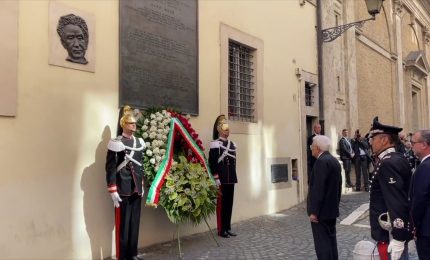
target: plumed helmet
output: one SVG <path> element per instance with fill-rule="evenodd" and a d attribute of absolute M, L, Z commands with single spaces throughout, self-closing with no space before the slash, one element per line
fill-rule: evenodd
<path fill-rule="evenodd" d="M 128 123 L 136 123 L 137 121 L 134 115 L 134 111 L 132 110 L 130 106 L 126 105 L 123 109 L 123 114 L 120 120 L 120 124 L 121 128 L 124 128 L 125 124 Z"/>
<path fill-rule="evenodd" d="M 229 130 L 229 126 L 226 118 L 225 115 L 219 115 L 215 121 L 213 129 L 213 139 L 217 139 L 219 137 L 219 133 L 222 131 L 227 131 Z"/>

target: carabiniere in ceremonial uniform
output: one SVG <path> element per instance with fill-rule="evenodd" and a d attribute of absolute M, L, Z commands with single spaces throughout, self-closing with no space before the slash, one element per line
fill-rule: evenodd
<path fill-rule="evenodd" d="M 412 237 L 412 226 L 410 222 L 409 214 L 408 191 L 412 173 L 408 161 L 402 154 L 395 151 L 395 144 L 398 140 L 398 133 L 403 129 L 397 127 L 380 124 L 377 117 L 373 120 L 373 125 L 370 134 L 372 149 L 376 156 L 376 161 L 375 170 L 371 181 L 370 192 L 370 197 L 369 214 L 371 229 L 371 236 L 377 243 L 379 254 L 382 259 L 388 259 L 388 253 L 391 253 L 391 259 L 400 259 L 400 257 L 407 257 L 408 252 L 407 247 L 407 243 Z M 390 242 L 390 232 L 393 237 Z"/>
<path fill-rule="evenodd" d="M 123 115 L 120 120 L 120 124 L 123 130 L 123 135 L 111 140 L 108 144 L 108 149 L 106 163 L 106 178 L 108 189 L 111 195 L 115 208 L 116 251 L 116 255 L 117 259 L 140 259 L 137 254 L 141 206 L 141 202 L 143 194 L 143 167 L 141 163 L 143 158 L 143 152 L 145 145 L 143 139 L 134 137 L 133 134 L 136 129 L 136 120 L 133 115 L 130 107 L 126 106 L 124 109 Z"/>
<path fill-rule="evenodd" d="M 227 139 L 229 135 L 229 127 L 224 115 L 220 115 L 215 122 L 214 126 L 213 135 L 214 140 L 210 142 L 209 161 L 209 165 L 213 174 L 220 191 L 217 200 L 217 220 L 218 236 L 225 237 L 236 236 L 236 234 L 231 231 L 231 221 L 234 193 L 234 187 L 237 182 L 236 165 L 236 146 L 234 142 Z"/>

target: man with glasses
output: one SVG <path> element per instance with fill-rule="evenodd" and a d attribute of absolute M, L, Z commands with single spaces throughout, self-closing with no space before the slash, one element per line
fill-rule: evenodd
<path fill-rule="evenodd" d="M 408 250 L 407 245 L 408 241 L 412 239 L 411 226 L 409 219 L 409 215 L 408 192 L 412 173 L 407 160 L 401 153 L 395 151 L 395 147 L 399 140 L 398 133 L 403 129 L 393 126 L 385 125 L 379 122 L 378 117 L 374 117 L 373 124 L 370 133 L 370 142 L 376 160 L 375 171 L 371 180 L 369 214 L 371 229 L 371 236 L 377 243 L 380 259 L 385 260 L 389 259 L 388 253 L 391 253 L 391 260 L 404 259 L 408 259 Z M 392 237 L 390 242 L 390 232 Z M 387 219 L 384 222 L 383 218 Z"/>
<path fill-rule="evenodd" d="M 413 135 L 411 140 L 412 148 L 416 156 L 421 160 L 421 164 L 416 169 L 413 176 L 412 184 L 410 193 L 411 195 L 411 214 L 415 228 L 416 246 L 419 259 L 430 259 L 430 158 L 430 130 L 420 130 Z"/>

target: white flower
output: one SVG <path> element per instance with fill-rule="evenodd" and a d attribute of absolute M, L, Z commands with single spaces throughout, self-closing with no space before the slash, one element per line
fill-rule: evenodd
<path fill-rule="evenodd" d="M 152 156 L 153 154 L 154 153 L 150 150 L 148 149 L 147 148 L 146 153 L 148 156 Z"/>
<path fill-rule="evenodd" d="M 154 170 L 157 172 L 159 168 L 159 165 L 158 165 L 154 167 Z"/>
<path fill-rule="evenodd" d="M 155 162 L 156 162 L 154 158 L 151 158 L 150 161 L 151 164 L 155 164 Z"/>
<path fill-rule="evenodd" d="M 161 139 L 165 141 L 166 139 L 167 141 L 167 136 L 166 135 L 162 135 L 162 138 Z"/>
<path fill-rule="evenodd" d="M 144 131 L 148 129 L 148 126 L 144 125 L 140 128 L 143 130 L 144 130 Z"/>
<path fill-rule="evenodd" d="M 168 112 L 166 113 L 168 117 L 171 117 L 171 114 L 172 113 Z"/>
<path fill-rule="evenodd" d="M 160 153 L 160 149 L 157 147 L 155 147 L 153 151 L 154 155 L 158 155 Z"/>
<path fill-rule="evenodd" d="M 160 149 L 159 152 L 162 156 L 163 155 L 166 153 L 166 150 L 164 149 Z"/>
<path fill-rule="evenodd" d="M 145 118 L 144 123 L 146 126 L 149 122 L 149 120 L 147 119 L 146 120 Z"/>
<path fill-rule="evenodd" d="M 160 134 L 164 132 L 164 129 L 159 129 L 158 128 L 157 133 L 161 133 Z"/>
<path fill-rule="evenodd" d="M 188 114 L 185 116 L 189 121 L 191 117 L 191 116 L 192 115 Z"/>
<path fill-rule="evenodd" d="M 155 138 L 152 142 L 152 147 L 158 147 L 159 145 L 157 140 Z"/>
<path fill-rule="evenodd" d="M 156 126 L 157 124 L 157 122 L 155 120 L 151 120 L 150 125 L 152 126 Z"/>
<path fill-rule="evenodd" d="M 161 122 L 163 121 L 163 117 L 161 115 L 155 119 L 158 121 Z"/>
<path fill-rule="evenodd" d="M 151 132 L 153 132 L 157 131 L 157 127 L 155 126 L 150 126 L 152 127 L 148 130 Z"/>
<path fill-rule="evenodd" d="M 169 132 L 169 130 L 168 129 L 164 129 L 164 134 L 168 134 Z"/>
<path fill-rule="evenodd" d="M 161 117 L 162 115 L 160 112 L 156 112 L 155 115 L 157 117 Z"/>
<path fill-rule="evenodd" d="M 157 138 L 158 140 L 162 139 L 163 134 L 162 136 L 162 134 L 157 134 Z"/>
<path fill-rule="evenodd" d="M 160 162 L 161 160 L 161 156 L 156 156 L 155 158 L 157 162 Z"/>
<path fill-rule="evenodd" d="M 149 142 L 145 142 L 146 147 L 149 148 L 151 147 L 151 143 Z"/>
<path fill-rule="evenodd" d="M 146 139 L 148 138 L 148 133 L 144 132 L 142 135 L 143 138 Z"/>
<path fill-rule="evenodd" d="M 156 118 L 156 115 L 155 114 L 151 114 L 150 117 L 152 119 Z"/>
<path fill-rule="evenodd" d="M 151 139 L 154 139 L 156 137 L 156 133 L 155 132 L 151 132 L 149 135 L 150 140 Z"/>
<path fill-rule="evenodd" d="M 162 114 L 165 115 L 166 115 L 167 111 L 166 110 L 162 110 Z"/>

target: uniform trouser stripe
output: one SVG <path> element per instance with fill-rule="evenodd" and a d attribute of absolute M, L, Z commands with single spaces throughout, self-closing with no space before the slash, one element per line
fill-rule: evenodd
<path fill-rule="evenodd" d="M 115 208 L 115 239 L 116 251 L 116 255 L 117 259 L 121 259 L 120 256 L 120 243 L 119 245 L 120 239 L 120 234 L 121 212 L 119 207 L 117 208 Z"/>
<path fill-rule="evenodd" d="M 122 201 L 120 203 L 120 207 L 118 211 L 121 216 L 118 224 L 119 228 L 118 237 L 118 250 L 121 257 L 117 257 L 117 259 L 130 259 L 137 255 L 137 252 L 140 220 L 141 204 L 141 196 L 136 193 L 130 196 L 121 196 Z"/>
<path fill-rule="evenodd" d="M 222 225 L 222 230 L 220 231 L 229 231 L 231 228 L 231 222 L 233 203 L 234 192 L 234 188 L 235 184 L 223 184 L 222 186 L 221 184 L 222 196 L 222 204 L 221 202 L 222 207 L 221 209 L 222 213 L 221 215 L 222 221 L 221 219 Z"/>
<path fill-rule="evenodd" d="M 217 204 L 216 210 L 217 224 L 217 228 L 218 234 L 221 234 L 222 230 L 222 197 L 221 190 L 218 191 Z"/>

